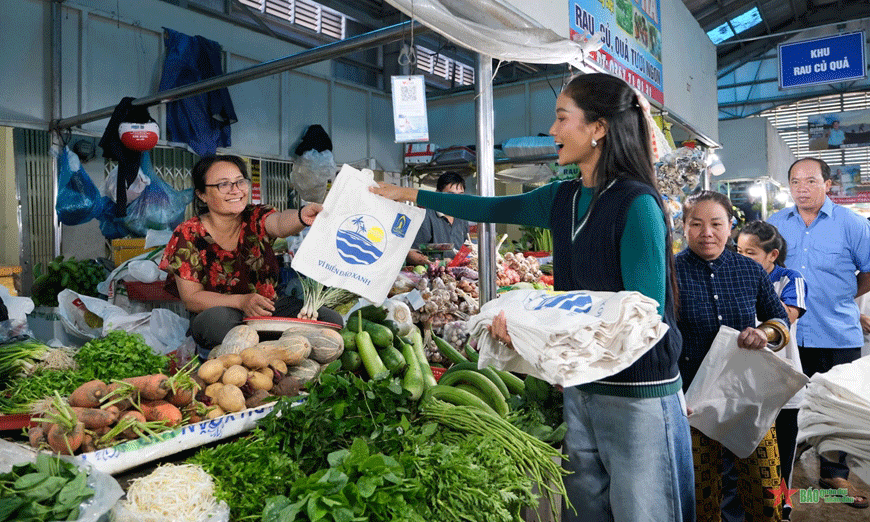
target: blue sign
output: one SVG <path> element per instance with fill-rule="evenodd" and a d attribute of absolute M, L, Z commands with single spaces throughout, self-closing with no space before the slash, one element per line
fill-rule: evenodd
<path fill-rule="evenodd" d="M 779 45 L 780 75 L 780 89 L 820 84 L 827 84 L 865 78 L 865 42 L 864 31 Z"/>

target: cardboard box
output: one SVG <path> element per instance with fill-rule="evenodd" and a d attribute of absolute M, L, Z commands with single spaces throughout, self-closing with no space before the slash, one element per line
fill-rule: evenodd
<path fill-rule="evenodd" d="M 4 286 L 8 289 L 11 296 L 18 296 L 15 286 L 15 281 L 16 277 L 21 271 L 21 266 L 0 266 L 0 285 Z"/>
<path fill-rule="evenodd" d="M 149 249 L 145 249 L 145 238 L 126 238 L 122 239 L 116 239 L 112 240 L 112 247 L 113 261 L 116 267 L 130 259 L 149 251 L 155 250 L 158 247 L 153 247 Z"/>

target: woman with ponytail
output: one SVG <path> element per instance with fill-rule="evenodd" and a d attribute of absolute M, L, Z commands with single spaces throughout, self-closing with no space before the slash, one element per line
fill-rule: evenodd
<path fill-rule="evenodd" d="M 691 442 L 678 364 L 682 341 L 676 322 L 677 297 L 667 210 L 663 207 L 653 168 L 652 122 L 646 100 L 621 79 L 608 74 L 581 74 L 571 79 L 556 101 L 556 119 L 549 131 L 557 144 L 559 165 L 577 164 L 581 175 L 570 181 L 553 182 L 525 194 L 501 197 L 482 197 L 450 194 L 386 185 L 371 190 L 396 201 L 408 201 L 471 221 L 513 224 L 549 228 L 553 236 L 554 286 L 556 290 L 637 291 L 655 300 L 664 322 L 670 327 L 664 337 L 633 365 L 607 379 L 564 389 L 564 418 L 569 428 L 563 446 L 568 458 L 564 465 L 572 473 L 564 479 L 572 509 L 563 509 L 562 521 L 686 521 L 695 520 Z M 510 345 L 509 325 L 502 314 L 493 321 L 491 334 Z"/>

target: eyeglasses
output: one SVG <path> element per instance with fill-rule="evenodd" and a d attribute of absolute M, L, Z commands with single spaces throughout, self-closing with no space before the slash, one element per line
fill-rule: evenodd
<path fill-rule="evenodd" d="M 250 181 L 246 178 L 242 178 L 234 182 L 225 181 L 215 184 L 206 184 L 203 186 L 210 187 L 217 187 L 218 191 L 223 194 L 227 194 L 231 193 L 234 187 L 235 187 L 241 190 L 245 190 L 250 186 Z"/>

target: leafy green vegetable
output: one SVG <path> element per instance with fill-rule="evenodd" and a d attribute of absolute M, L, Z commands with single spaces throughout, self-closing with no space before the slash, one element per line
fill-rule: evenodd
<path fill-rule="evenodd" d="M 298 463 L 303 472 L 310 473 L 327 466 L 326 456 L 335 451 L 348 448 L 355 438 L 362 437 L 375 444 L 376 449 L 388 454 L 398 451 L 401 447 L 401 436 L 410 426 L 410 419 L 416 418 L 417 403 L 411 400 L 397 379 L 385 379 L 377 381 L 366 381 L 351 374 L 339 374 L 340 361 L 336 361 L 322 371 L 315 385 L 309 386 L 309 395 L 300 404 L 296 398 L 281 397 L 273 411 L 258 423 L 267 437 L 279 438 L 281 450 L 289 452 Z"/>
<path fill-rule="evenodd" d="M 0 392 L 0 413 L 9 414 L 18 414 L 31 413 L 31 405 L 35 402 L 52 396 L 55 390 L 63 396 L 68 396 L 79 386 L 88 381 L 80 373 L 70 370 L 37 369 L 32 375 L 17 378 L 8 383 L 7 387 Z"/>
<path fill-rule="evenodd" d="M 78 351 L 74 357 L 79 366 L 80 373 L 87 381 L 97 379 L 107 382 L 124 378 L 148 375 L 165 371 L 168 361 L 168 357 L 155 354 L 150 346 L 145 343 L 142 335 L 119 330 L 115 330 L 110 332 L 104 337 L 89 341 Z"/>
<path fill-rule="evenodd" d="M 336 451 L 328 455 L 329 468 L 320 470 L 295 482 L 288 496 L 279 496 L 268 499 L 263 514 L 263 522 L 280 522 L 288 520 L 301 520 L 332 522 L 369 521 L 421 521 L 425 520 L 413 507 L 420 502 L 408 503 L 404 497 L 406 493 L 419 498 L 421 491 L 416 481 L 405 478 L 404 468 L 393 457 L 379 453 L 371 455 L 369 445 L 362 439 L 355 439 L 349 449 Z"/>
<path fill-rule="evenodd" d="M 87 473 L 73 464 L 44 453 L 39 453 L 35 462 L 13 466 L 11 471 L 0 475 L 0 498 L 4 499 L 0 505 L 0 522 L 11 520 L 18 522 L 49 520 L 74 520 L 78 518 L 80 504 L 95 494 L 93 489 L 87 486 Z"/>
<path fill-rule="evenodd" d="M 231 520 L 238 521 L 261 519 L 265 499 L 277 495 L 288 494 L 290 485 L 298 478 L 304 476 L 297 465 L 290 456 L 279 450 L 279 439 L 275 437 L 265 437 L 263 432 L 257 429 L 249 436 L 213 447 L 200 450 L 186 462 L 200 465 L 213 477 L 215 485 L 215 497 L 226 502 L 230 508 Z"/>

